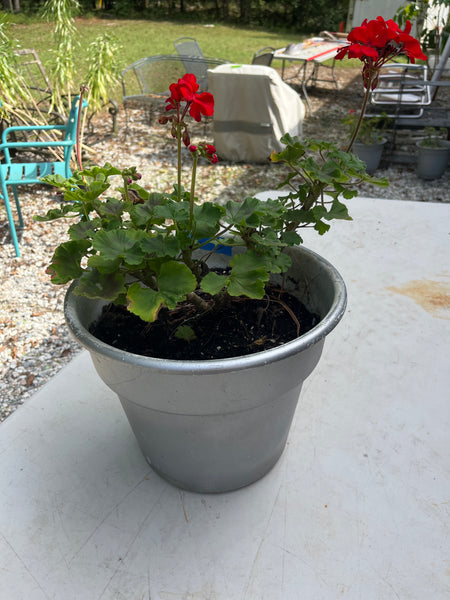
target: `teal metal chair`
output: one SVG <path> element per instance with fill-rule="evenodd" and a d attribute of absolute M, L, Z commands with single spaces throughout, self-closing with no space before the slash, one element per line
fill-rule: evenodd
<path fill-rule="evenodd" d="M 79 110 L 79 95 L 73 100 L 68 120 L 66 125 L 20 126 L 7 127 L 2 134 L 2 142 L 0 146 L 0 153 L 4 155 L 4 160 L 0 165 L 0 175 L 1 191 L 0 196 L 5 205 L 10 230 L 16 256 L 20 258 L 20 252 L 14 220 L 8 196 L 7 185 L 12 187 L 20 227 L 23 227 L 23 220 L 17 190 L 17 185 L 24 185 L 42 183 L 40 178 L 51 174 L 59 174 L 64 177 L 70 177 L 72 173 L 70 169 L 70 160 L 73 148 L 76 142 L 76 132 Z M 11 161 L 11 150 L 43 149 L 57 147 L 63 148 L 63 159 L 47 162 L 29 162 L 23 163 Z M 38 132 L 40 131 L 60 131 L 64 135 L 63 139 L 54 141 L 30 141 L 22 142 L 12 141 L 8 142 L 8 137 L 17 132 Z M 83 100 L 83 109 L 87 106 L 87 102 Z"/>

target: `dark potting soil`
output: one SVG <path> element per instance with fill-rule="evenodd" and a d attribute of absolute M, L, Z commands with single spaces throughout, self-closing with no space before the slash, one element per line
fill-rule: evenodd
<path fill-rule="evenodd" d="M 172 312 L 165 309 L 160 310 L 157 321 L 149 324 L 120 306 L 107 305 L 98 320 L 90 326 L 90 331 L 95 337 L 112 346 L 140 355 L 177 360 L 202 360 L 235 357 L 251 354 L 275 347 L 292 340 L 308 331 L 319 322 L 317 315 L 311 314 L 297 298 L 285 293 L 280 296 L 278 289 L 269 289 L 268 296 L 262 300 L 254 300 L 241 297 L 228 299 L 227 303 L 216 309 L 201 313 L 191 304 L 186 302 Z M 195 332 L 195 338 L 188 341 L 176 337 L 175 333 L 180 325 L 187 325 Z"/>

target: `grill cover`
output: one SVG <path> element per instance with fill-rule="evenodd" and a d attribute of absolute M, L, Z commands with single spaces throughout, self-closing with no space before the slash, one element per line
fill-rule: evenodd
<path fill-rule="evenodd" d="M 283 147 L 279 140 L 284 133 L 301 136 L 302 132 L 302 124 L 305 112 L 304 106 L 297 93 L 285 83 L 273 68 L 260 65 L 242 65 L 224 64 L 208 71 L 208 85 L 215 98 L 215 108 L 213 120 L 214 143 L 218 154 L 222 159 L 239 162 L 266 162 L 272 151 L 280 151 Z"/>

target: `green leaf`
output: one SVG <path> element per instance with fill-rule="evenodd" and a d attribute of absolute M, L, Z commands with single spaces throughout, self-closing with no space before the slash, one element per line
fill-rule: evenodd
<path fill-rule="evenodd" d="M 83 214 L 81 203 L 75 206 L 71 204 L 66 204 L 62 206 L 63 207 L 50 209 L 45 215 L 37 215 L 33 216 L 33 220 L 39 222 L 45 222 L 62 218 L 68 215 L 70 216 L 74 216 L 79 214 Z"/>
<path fill-rule="evenodd" d="M 208 202 L 199 206 L 197 205 L 194 206 L 194 218 L 196 226 L 195 231 L 195 235 L 199 238 L 214 236 L 220 228 L 220 218 L 224 212 L 223 208 Z"/>
<path fill-rule="evenodd" d="M 184 264 L 173 261 L 169 261 L 162 264 L 157 280 L 158 288 L 163 297 L 165 303 L 169 309 L 175 308 L 178 303 L 184 300 L 187 294 L 195 290 L 197 286 L 197 282 L 195 277 L 188 267 Z"/>
<path fill-rule="evenodd" d="M 106 200 L 100 200 L 96 198 L 93 202 L 93 206 L 100 216 L 104 217 L 113 216 L 120 216 L 124 211 L 124 202 L 120 199 L 108 197 Z"/>
<path fill-rule="evenodd" d="M 190 211 L 190 206 L 189 202 L 177 202 L 170 199 L 165 205 L 159 206 L 161 205 L 155 206 L 154 213 L 156 217 L 159 217 L 164 219 L 168 219 L 180 224 L 185 223 L 189 221 Z"/>
<path fill-rule="evenodd" d="M 185 325 L 180 325 L 177 329 L 175 333 L 175 337 L 182 340 L 189 342 L 194 340 L 196 339 L 196 335 L 193 329 L 189 326 Z"/>
<path fill-rule="evenodd" d="M 220 275 L 216 273 L 211 271 L 202 279 L 201 284 L 201 289 L 205 292 L 209 294 L 214 295 L 220 292 L 225 286 L 228 278 L 224 275 Z"/>
<path fill-rule="evenodd" d="M 180 249 L 179 240 L 173 236 L 164 236 L 159 234 L 155 236 L 147 236 L 140 241 L 140 246 L 143 252 L 156 255 L 158 257 L 176 257 Z"/>
<path fill-rule="evenodd" d="M 328 220 L 337 219 L 352 220 L 352 217 L 349 215 L 347 207 L 336 199 L 334 199 L 332 205 L 325 218 Z"/>
<path fill-rule="evenodd" d="M 51 263 L 46 271 L 51 275 L 52 284 L 64 284 L 81 276 L 83 272 L 83 270 L 80 264 L 87 251 L 91 246 L 91 242 L 87 240 L 72 240 L 64 243 L 57 247 L 53 255 Z"/>
<path fill-rule="evenodd" d="M 112 273 L 118 269 L 122 260 L 119 258 L 110 259 L 98 254 L 91 256 L 88 260 L 88 265 L 89 267 L 97 270 L 102 273 Z"/>
<path fill-rule="evenodd" d="M 265 291 L 265 283 L 269 278 L 264 257 L 252 252 L 248 251 L 245 253 L 234 256 L 230 262 L 232 269 L 228 279 L 227 291 L 230 295 L 235 296 L 245 295 L 251 298 L 258 299 L 263 298 Z"/>
<path fill-rule="evenodd" d="M 133 283 L 128 289 L 127 294 L 127 298 L 129 302 L 128 309 L 130 312 L 140 317 L 143 321 L 152 322 L 156 320 L 158 312 L 163 303 L 163 296 L 158 292 L 150 288 L 143 287 L 138 283 Z"/>
<path fill-rule="evenodd" d="M 260 219 L 257 214 L 262 215 L 263 211 L 259 211 L 262 202 L 255 198 L 247 197 L 242 203 L 231 201 L 227 202 L 226 207 L 225 220 L 230 223 L 233 224 L 250 227 L 255 227 L 260 223 Z"/>
<path fill-rule="evenodd" d="M 165 204 L 167 200 L 167 195 L 155 192 L 149 194 L 147 200 L 142 204 L 132 205 L 129 210 L 130 216 L 133 223 L 138 227 L 145 227 L 154 224 L 160 224 L 164 222 L 165 217 L 162 216 L 155 218 L 154 210 L 156 206 Z"/>
<path fill-rule="evenodd" d="M 125 280 L 124 276 L 120 273 L 102 273 L 95 269 L 85 271 L 80 278 L 77 286 L 74 290 L 75 294 L 85 296 L 94 299 L 103 299 L 107 301 L 113 301 L 122 294 L 126 293 Z"/>
<path fill-rule="evenodd" d="M 313 215 L 315 220 L 318 221 L 327 215 L 327 210 L 325 206 L 321 205 L 315 205 L 311 210 L 312 215 Z"/>
<path fill-rule="evenodd" d="M 303 241 L 300 235 L 295 231 L 284 231 L 286 232 L 282 232 L 280 238 L 283 244 L 287 246 L 292 246 L 301 244 Z"/>
<path fill-rule="evenodd" d="M 314 224 L 314 229 L 317 230 L 320 235 L 322 235 L 327 232 L 330 228 L 330 225 L 327 224 L 322 221 L 317 221 L 315 225 Z"/>
<path fill-rule="evenodd" d="M 96 231 L 96 228 L 101 225 L 101 220 L 98 218 L 90 220 L 84 221 L 80 221 L 72 225 L 69 229 L 69 235 L 72 240 L 77 240 L 81 239 L 92 238 Z"/>
<path fill-rule="evenodd" d="M 139 244 L 145 234 L 140 231 L 117 229 L 109 231 L 100 230 L 95 236 L 93 240 L 93 246 L 95 250 L 100 252 L 106 259 L 113 260 L 117 258 L 122 258 L 128 265 L 136 265 L 141 263 L 143 259 L 143 253 Z"/>
<path fill-rule="evenodd" d="M 291 258 L 286 254 L 281 252 L 275 256 L 271 256 L 267 263 L 268 271 L 272 273 L 282 273 L 286 272 L 291 265 Z"/>

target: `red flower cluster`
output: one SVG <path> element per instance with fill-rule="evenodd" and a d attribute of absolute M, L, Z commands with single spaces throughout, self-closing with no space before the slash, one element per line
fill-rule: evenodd
<path fill-rule="evenodd" d="M 204 143 L 200 143 L 198 146 L 193 144 L 189 145 L 189 151 L 193 154 L 197 154 L 203 157 L 213 164 L 218 163 L 218 158 L 216 153 L 216 149 L 214 145 Z"/>
<path fill-rule="evenodd" d="M 188 73 L 183 76 L 178 82 L 170 85 L 169 88 L 171 95 L 166 101 L 166 111 L 176 110 L 179 111 L 180 103 L 186 101 L 186 107 L 189 111 L 190 116 L 194 118 L 197 122 L 201 122 L 201 115 L 208 116 L 212 116 L 214 109 L 214 100 L 213 95 L 207 92 L 198 93 L 199 86 L 196 79 L 195 75 Z M 183 116 L 187 110 L 185 109 Z"/>
<path fill-rule="evenodd" d="M 347 56 L 351 58 L 358 58 L 365 63 L 362 72 L 364 87 L 373 89 L 377 86 L 379 70 L 381 66 L 402 52 L 414 63 L 416 59 L 427 60 L 422 51 L 419 42 L 409 34 L 411 30 L 411 23 L 407 21 L 404 31 L 392 20 L 385 21 L 380 15 L 376 19 L 369 21 L 365 19 L 360 27 L 356 27 L 348 34 L 347 40 L 351 43 L 337 53 L 336 59 L 340 60 Z"/>

